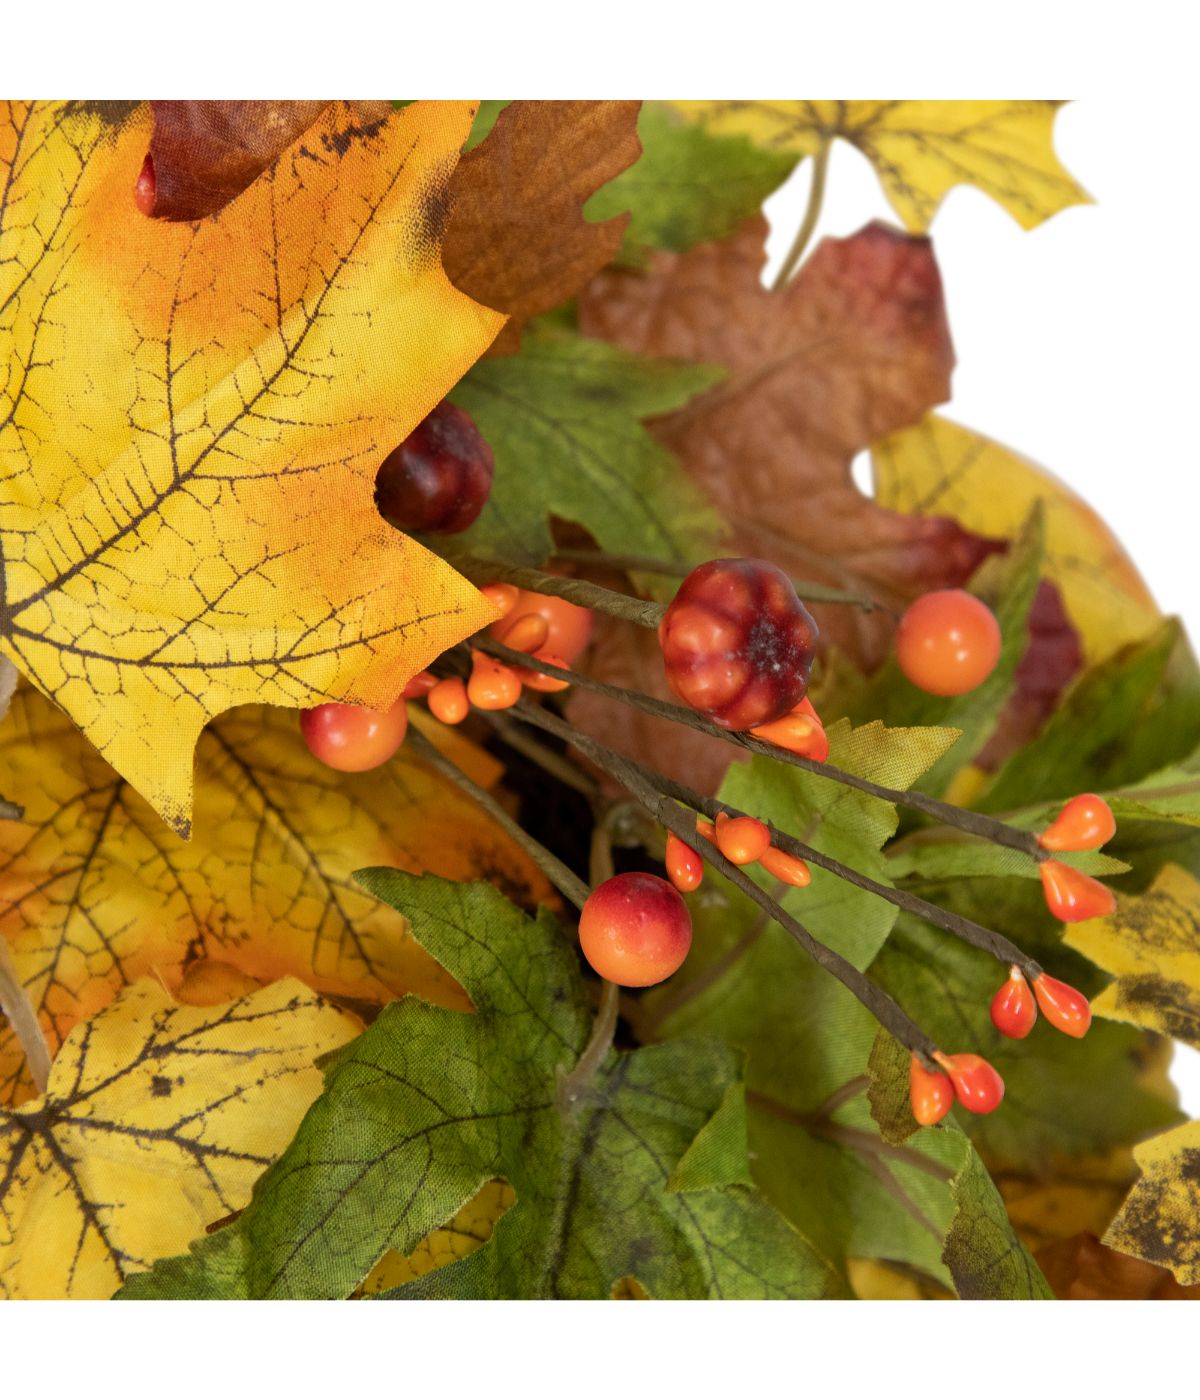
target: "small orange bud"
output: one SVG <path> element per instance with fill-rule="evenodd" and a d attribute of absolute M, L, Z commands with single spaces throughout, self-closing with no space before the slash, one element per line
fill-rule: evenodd
<path fill-rule="evenodd" d="M 952 1107 L 955 1095 L 950 1079 L 944 1073 L 928 1070 L 917 1055 L 913 1053 L 910 1063 L 910 1103 L 914 1117 L 921 1126 L 931 1126 L 941 1121 Z"/>
<path fill-rule="evenodd" d="M 771 846 L 760 859 L 760 863 L 766 871 L 775 878 L 795 887 L 807 887 L 811 881 L 811 874 L 807 865 L 803 860 Z"/>
<path fill-rule="evenodd" d="M 949 1074 L 958 1100 L 968 1111 L 979 1114 L 989 1114 L 998 1107 L 1004 1096 L 1004 1083 L 997 1071 L 982 1057 L 972 1053 L 946 1055 L 939 1051 L 933 1057 Z"/>
<path fill-rule="evenodd" d="M 1020 969 L 1014 965 L 1011 969 L 1009 977 L 994 996 L 990 1006 L 991 1021 L 1000 1033 L 1011 1039 L 1024 1039 L 1031 1031 L 1037 1019 L 1037 1005 L 1028 983 Z"/>
<path fill-rule="evenodd" d="M 1091 793 L 1085 793 L 1071 799 L 1063 808 L 1055 820 L 1038 839 L 1043 849 L 1056 852 L 1092 850 L 1103 846 L 1115 834 L 1116 822 L 1110 807 L 1102 797 Z"/>
<path fill-rule="evenodd" d="M 786 715 L 780 719 L 752 729 L 751 734 L 757 738 L 818 762 L 825 762 L 829 752 L 828 738 L 817 714 L 810 701 L 806 697 Z"/>
<path fill-rule="evenodd" d="M 672 833 L 668 833 L 666 840 L 665 863 L 668 875 L 675 888 L 685 893 L 695 890 L 702 882 L 704 870 L 703 860 L 698 853 Z"/>
<path fill-rule="evenodd" d="M 1047 904 L 1051 912 L 1064 922 L 1080 922 L 1094 917 L 1110 915 L 1116 907 L 1116 900 L 1111 890 L 1097 880 L 1061 862 L 1046 859 L 1040 866 L 1040 875 Z"/>
<path fill-rule="evenodd" d="M 474 652 L 472 672 L 467 687 L 467 694 L 471 704 L 482 710 L 493 711 L 509 708 L 520 698 L 521 684 L 514 671 L 509 667 L 482 652 Z"/>
<path fill-rule="evenodd" d="M 497 610 L 501 619 L 511 611 L 519 596 L 520 591 L 516 586 L 506 583 L 494 582 L 483 585 L 480 591 L 483 595 Z"/>
<path fill-rule="evenodd" d="M 740 866 L 758 862 L 770 847 L 770 832 L 765 824 L 751 817 L 731 817 L 723 812 L 718 815 L 716 827 L 717 843 L 723 855 L 734 864 Z"/>
<path fill-rule="evenodd" d="M 521 667 L 514 669 L 521 683 L 530 689 L 544 693 L 557 693 L 569 688 L 570 682 L 556 676 Z M 539 650 L 534 655 L 533 659 L 564 669 L 570 669 L 568 663 L 561 657 Z"/>
<path fill-rule="evenodd" d="M 428 671 L 424 670 L 414 675 L 407 684 L 402 695 L 403 700 L 416 699 L 429 694 L 437 683 L 437 678 Z"/>
<path fill-rule="evenodd" d="M 1091 1009 L 1087 998 L 1080 992 L 1066 983 L 1042 973 L 1034 982 L 1034 990 L 1039 1004 L 1048 1021 L 1062 1032 L 1076 1038 L 1082 1038 L 1089 1029 L 1091 1021 Z"/>
<path fill-rule="evenodd" d="M 450 725 L 460 724 L 469 712 L 469 702 L 466 688 L 462 680 L 456 676 L 438 681 L 429 693 L 427 701 L 430 712 L 441 722 Z"/>
<path fill-rule="evenodd" d="M 516 651 L 527 653 L 537 652 L 545 646 L 549 632 L 549 621 L 543 616 L 536 613 L 523 613 L 508 624 L 498 638 L 504 646 Z"/>
<path fill-rule="evenodd" d="M 712 822 L 701 816 L 697 815 L 696 820 L 696 830 L 698 835 L 712 844 L 717 845 L 716 829 Z"/>

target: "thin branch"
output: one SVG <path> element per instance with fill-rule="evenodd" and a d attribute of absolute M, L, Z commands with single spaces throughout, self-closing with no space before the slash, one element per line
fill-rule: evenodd
<path fill-rule="evenodd" d="M 455 784 L 478 804 L 530 857 L 547 878 L 572 904 L 581 909 L 589 894 L 587 886 L 552 853 L 533 838 L 507 813 L 493 797 L 465 774 L 417 730 L 411 728 L 406 741 L 420 758 Z"/>
<path fill-rule="evenodd" d="M 609 684 L 575 671 L 539 660 L 537 670 L 668 721 L 679 723 L 755 754 L 761 754 L 838 783 L 857 789 L 892 804 L 903 806 L 997 844 L 1021 851 L 1040 861 L 1047 856 L 1032 833 L 1014 828 L 981 813 L 962 809 L 915 791 L 892 789 L 824 762 L 813 760 L 758 739 L 748 733 L 723 729 L 689 708 L 663 701 L 635 690 Z M 472 645 L 512 665 L 528 667 L 530 658 L 493 641 L 477 636 Z"/>
<path fill-rule="evenodd" d="M 600 999 L 590 1039 L 572 1070 L 560 1079 L 558 1089 L 559 1102 L 568 1105 L 574 1103 L 585 1093 L 587 1085 L 610 1051 L 618 1018 L 620 988 L 615 984 L 604 979 L 601 983 Z"/>
<path fill-rule="evenodd" d="M 807 204 L 800 228 L 772 284 L 772 291 L 777 292 L 787 284 L 799 263 L 817 225 L 823 202 L 832 140 L 825 137 L 814 153 L 810 186 Z"/>
<path fill-rule="evenodd" d="M 24 815 L 24 807 L 0 797 L 0 820 L 21 820 Z"/>
<path fill-rule="evenodd" d="M 505 744 L 540 766 L 550 775 L 592 801 L 600 795 L 599 785 L 565 756 L 540 743 L 499 711 L 480 711 L 481 715 L 496 731 Z"/>
<path fill-rule="evenodd" d="M 50 1050 L 36 1013 L 21 982 L 12 959 L 7 939 L 0 933 L 0 1012 L 6 1017 L 23 1050 L 32 1080 L 38 1093 L 46 1092 L 51 1066 Z"/>

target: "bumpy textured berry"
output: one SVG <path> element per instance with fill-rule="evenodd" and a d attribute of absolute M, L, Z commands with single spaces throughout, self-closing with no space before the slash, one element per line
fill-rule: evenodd
<path fill-rule="evenodd" d="M 1053 860 L 1045 860 L 1040 863 L 1039 871 L 1047 904 L 1051 912 L 1063 922 L 1080 922 L 1092 918 L 1111 914 L 1116 906 L 1115 897 L 1110 889 L 1097 880 L 1064 863 Z"/>
<path fill-rule="evenodd" d="M 963 1053 L 948 1055 L 938 1051 L 933 1057 L 946 1071 L 953 1085 L 957 1099 L 968 1111 L 979 1114 L 988 1114 L 998 1107 L 1004 1096 L 1004 1082 L 996 1070 L 982 1057 L 972 1053 Z"/>
<path fill-rule="evenodd" d="M 521 683 L 513 669 L 484 653 L 476 651 L 473 655 L 472 671 L 467 684 L 467 695 L 470 703 L 478 709 L 487 711 L 508 709 L 520 699 Z"/>
<path fill-rule="evenodd" d="M 699 887 L 703 880 L 704 868 L 703 860 L 698 853 L 672 833 L 667 834 L 664 864 L 671 882 L 681 892 L 688 893 Z"/>
<path fill-rule="evenodd" d="M 1081 1038 L 1087 1033 L 1091 1023 L 1091 1009 L 1087 998 L 1079 991 L 1066 983 L 1042 973 L 1034 982 L 1034 990 L 1039 1004 L 1046 1018 L 1055 1028 L 1072 1037 Z"/>
<path fill-rule="evenodd" d="M 1001 1034 L 1012 1039 L 1024 1039 L 1032 1030 L 1037 1018 L 1037 1004 L 1032 990 L 1020 969 L 1013 965 L 1009 977 L 996 993 L 990 1005 L 991 1022 Z"/>
<path fill-rule="evenodd" d="M 914 1117 L 921 1126 L 931 1126 L 939 1122 L 946 1116 L 953 1104 L 955 1096 L 953 1086 L 945 1073 L 927 1070 L 916 1054 L 912 1054 L 910 1065 L 910 1103 Z"/>
<path fill-rule="evenodd" d="M 416 427 L 406 440 L 383 460 L 376 477 L 376 500 L 380 513 L 405 529 L 449 534 L 463 531 L 476 521 L 490 494 L 494 469 L 493 454 L 468 413 L 444 400 Z"/>
<path fill-rule="evenodd" d="M 828 758 L 829 750 L 828 737 L 817 713 L 806 696 L 793 710 L 781 718 L 766 725 L 753 727 L 750 732 L 757 738 L 818 762 L 823 762 Z"/>
<path fill-rule="evenodd" d="M 363 772 L 377 767 L 392 757 L 403 742 L 407 729 L 407 711 L 402 698 L 384 713 L 349 704 L 329 703 L 303 710 L 300 719 L 302 735 L 310 752 L 328 766 L 342 772 Z"/>
<path fill-rule="evenodd" d="M 734 864 L 740 866 L 754 863 L 762 859 L 771 846 L 769 828 L 759 820 L 747 816 L 731 817 L 723 812 L 718 815 L 716 823 L 716 842 L 723 855 Z"/>
<path fill-rule="evenodd" d="M 666 881 L 654 875 L 635 872 L 614 876 L 598 886 L 584 904 L 579 923 L 580 946 L 588 962 L 601 977 L 623 986 L 638 987 L 656 984 L 675 972 L 684 961 L 691 946 L 692 930 L 690 915 L 680 894 Z"/>
<path fill-rule="evenodd" d="M 554 595 L 519 590 L 517 599 L 508 615 L 490 627 L 490 635 L 505 645 L 513 645 L 509 640 L 510 633 L 524 617 L 531 615 L 540 616 L 546 620 L 548 629 L 544 643 L 538 648 L 564 658 L 568 665 L 580 655 L 590 642 L 593 629 L 593 619 L 590 610 L 580 607 Z"/>
<path fill-rule="evenodd" d="M 470 705 L 466 687 L 463 681 L 456 676 L 440 680 L 430 691 L 427 700 L 429 710 L 440 722 L 450 725 L 459 724 L 468 716 Z"/>
<path fill-rule="evenodd" d="M 773 877 L 795 887 L 802 888 L 808 886 L 811 881 L 811 873 L 805 861 L 771 846 L 760 858 L 760 864 Z"/>
<path fill-rule="evenodd" d="M 1098 849 L 1115 835 L 1116 823 L 1110 807 L 1102 797 L 1090 792 L 1075 797 L 1066 803 L 1056 819 L 1038 838 L 1043 849 L 1056 852 Z"/>
<path fill-rule="evenodd" d="M 676 697 L 723 728 L 745 731 L 783 718 L 804 698 L 819 630 L 786 575 L 771 563 L 751 559 L 714 560 L 692 571 L 680 586 L 658 629 L 667 680 Z"/>
<path fill-rule="evenodd" d="M 975 688 L 992 673 L 999 658 L 1002 638 L 995 616 L 983 602 L 962 590 L 941 590 L 924 595 L 910 606 L 901 619 L 896 639 L 896 658 L 904 674 L 914 684 L 929 693 L 942 696 L 957 696 Z"/>
<path fill-rule="evenodd" d="M 134 198 L 136 208 L 144 215 L 148 217 L 153 215 L 156 203 L 156 175 L 152 156 L 147 152 L 135 184 Z"/>

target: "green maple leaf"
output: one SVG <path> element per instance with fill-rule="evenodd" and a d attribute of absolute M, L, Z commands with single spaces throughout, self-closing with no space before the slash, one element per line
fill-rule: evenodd
<path fill-rule="evenodd" d="M 519 355 L 488 359 L 477 364 L 450 394 L 450 399 L 471 414 L 493 450 L 497 467 L 490 499 L 476 525 L 458 538 L 464 548 L 513 563 L 541 564 L 554 552 L 548 517 L 555 515 L 584 526 L 604 550 L 689 562 L 711 557 L 722 531 L 715 513 L 672 456 L 642 427 L 642 420 L 675 409 L 722 378 L 720 369 L 644 358 L 600 342 L 545 328 L 525 335 Z"/>
<path fill-rule="evenodd" d="M 251 1205 L 236 1222 L 126 1285 L 125 1297 L 346 1297 L 389 1248 L 406 1254 L 431 1230 L 446 1223 L 489 1179 L 504 1177 L 517 1194 L 488 1243 L 472 1255 L 396 1292 L 401 1296 L 605 1298 L 620 1279 L 635 1279 L 654 1297 L 817 1297 L 837 1286 L 829 1264 L 749 1186 L 737 1055 L 712 1039 L 610 1054 L 574 1100 L 563 1085 L 588 1039 L 592 1017 L 569 937 L 545 911 L 531 921 L 491 889 L 379 869 L 361 872 L 362 884 L 411 919 L 414 935 L 463 983 L 477 1011 L 452 1013 L 409 998 L 386 1009 L 371 1028 L 327 1064 L 326 1087 L 282 1158 L 258 1183 Z"/>
<path fill-rule="evenodd" d="M 625 244 L 625 257 L 636 263 L 645 248 L 680 252 L 697 244 L 724 239 L 750 216 L 758 214 L 765 199 L 786 180 L 797 164 L 797 154 L 754 146 L 746 137 L 715 136 L 703 127 L 689 124 L 661 103 L 644 103 L 637 127 L 643 150 L 640 160 L 595 193 L 587 207 L 585 216 L 597 221 L 629 211 L 631 218 Z"/>

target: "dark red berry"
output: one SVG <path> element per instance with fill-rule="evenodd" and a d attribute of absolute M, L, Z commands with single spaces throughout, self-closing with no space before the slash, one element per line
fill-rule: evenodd
<path fill-rule="evenodd" d="M 790 579 L 775 565 L 755 559 L 714 560 L 693 570 L 683 582 L 660 623 L 659 636 L 669 686 L 682 701 L 728 730 L 745 730 L 770 723 L 789 713 L 805 696 L 818 634 L 817 624 L 797 596 Z"/>
<path fill-rule="evenodd" d="M 404 529 L 448 534 L 463 531 L 474 523 L 489 498 L 494 470 L 493 454 L 468 413 L 444 400 L 419 424 L 404 442 L 384 459 L 376 477 L 376 502 L 381 513 Z"/>

